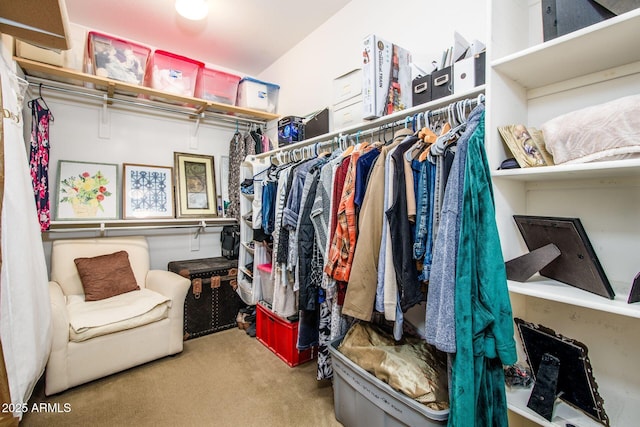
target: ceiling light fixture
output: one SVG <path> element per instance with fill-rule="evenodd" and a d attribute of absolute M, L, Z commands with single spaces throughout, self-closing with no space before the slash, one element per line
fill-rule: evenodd
<path fill-rule="evenodd" d="M 175 8 L 178 13 L 185 18 L 191 20 L 202 20 L 207 16 L 208 12 L 208 6 L 206 0 L 176 0 L 175 4 Z"/>

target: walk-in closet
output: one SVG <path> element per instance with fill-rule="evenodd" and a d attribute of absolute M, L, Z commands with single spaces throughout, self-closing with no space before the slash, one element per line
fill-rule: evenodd
<path fill-rule="evenodd" d="M 0 173 L 0 426 L 134 425 L 371 427 L 376 426 L 544 426 L 555 427 L 634 426 L 640 413 L 640 378 L 635 367 L 639 346 L 634 338 L 640 316 L 639 234 L 640 102 L 640 2 L 631 0 L 454 0 L 450 2 L 335 0 L 321 2 L 190 0 L 3 0 L 0 4 Z"/>

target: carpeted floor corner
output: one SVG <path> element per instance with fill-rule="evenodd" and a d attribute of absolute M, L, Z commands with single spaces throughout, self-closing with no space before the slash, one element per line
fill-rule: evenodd
<path fill-rule="evenodd" d="M 316 381 L 316 360 L 292 368 L 254 338 L 250 338 L 243 330 L 235 328 L 186 341 L 182 353 L 145 364 L 111 376 L 82 385 L 50 397 L 45 397 L 42 384 L 38 385 L 29 402 L 29 409 L 42 408 L 43 412 L 28 412 L 23 417 L 21 426 L 155 426 L 200 426 L 233 427 L 340 426 L 334 417 L 333 390 L 330 381 Z"/>

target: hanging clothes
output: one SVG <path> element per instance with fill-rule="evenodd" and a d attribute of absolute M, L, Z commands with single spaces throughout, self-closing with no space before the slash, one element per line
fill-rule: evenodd
<path fill-rule="evenodd" d="M 490 171 L 484 148 L 484 111 L 480 123 L 469 141 L 465 167 L 460 235 L 456 266 L 455 310 L 456 320 L 456 352 L 453 358 L 450 387 L 451 403 L 448 426 L 508 426 L 503 365 L 515 364 L 517 357 L 514 336 L 514 330 L 504 262 L 495 217 L 495 210 Z"/>
<path fill-rule="evenodd" d="M 455 314 L 456 265 L 462 209 L 465 166 L 469 140 L 474 134 L 480 122 L 485 106 L 481 104 L 472 111 L 467 120 L 466 129 L 458 140 L 454 159 L 445 192 L 441 217 L 441 229 L 434 241 L 432 265 L 430 269 L 429 284 L 429 291 L 427 300 L 426 317 L 429 321 L 425 325 L 425 333 L 427 342 L 434 345 L 440 350 L 450 353 L 456 352 Z"/>
<path fill-rule="evenodd" d="M 50 210 L 49 185 L 48 168 L 49 170 L 49 154 L 50 148 L 49 125 L 53 118 L 51 113 L 43 99 L 41 97 L 30 100 L 28 104 L 31 108 L 32 118 L 30 146 L 30 169 L 36 205 L 37 215 L 41 231 L 45 231 L 49 230 L 51 217 Z"/>
<path fill-rule="evenodd" d="M 378 157 L 380 153 L 379 147 L 373 147 L 371 150 L 361 155 L 357 162 L 356 170 L 354 203 L 356 208 L 356 213 L 359 213 L 363 201 L 367 186 L 369 175 L 372 167 L 375 161 Z"/>
<path fill-rule="evenodd" d="M 379 189 L 383 188 L 385 175 L 384 160 L 388 151 L 400 143 L 406 136 L 411 134 L 411 129 L 402 129 L 397 131 L 391 143 L 382 147 L 380 153 L 371 170 L 367 186 L 359 216 L 358 223 L 361 230 L 355 250 L 342 313 L 366 321 L 371 320 L 375 299 L 378 269 L 378 262 L 382 233 L 383 201 L 384 195 Z"/>
<path fill-rule="evenodd" d="M 327 347 L 331 341 L 345 334 L 348 327 L 347 323 L 342 315 L 342 299 L 339 295 L 337 282 L 331 277 L 322 271 L 321 289 L 324 299 L 321 303 L 320 314 L 320 332 L 318 354 L 318 379 L 331 378 L 333 374 Z M 332 152 L 330 160 L 321 168 L 320 180 L 311 214 L 311 218 L 314 224 L 321 259 L 323 266 L 328 255 L 330 243 L 329 239 L 331 227 L 332 207 L 332 197 L 334 189 L 334 178 L 343 160 L 343 151 L 339 149 Z"/>
<path fill-rule="evenodd" d="M 281 170 L 278 176 L 278 184 L 276 194 L 275 214 L 273 238 L 273 252 L 272 256 L 273 268 L 274 292 L 272 306 L 272 311 L 280 316 L 285 317 L 291 316 L 297 313 L 297 299 L 293 289 L 293 284 L 289 279 L 285 263 L 278 260 L 281 251 L 286 252 L 286 248 L 282 248 L 281 243 L 281 233 L 286 233 L 288 236 L 288 232 L 282 228 L 282 213 L 286 200 L 286 195 L 287 185 L 293 165 L 290 166 Z"/>
<path fill-rule="evenodd" d="M 299 310 L 315 310 L 317 307 L 317 299 L 319 287 L 321 283 L 321 275 L 314 271 L 314 258 L 317 262 L 318 243 L 315 237 L 315 232 L 310 213 L 315 200 L 320 174 L 319 168 L 314 168 L 314 170 L 307 173 L 301 202 L 302 204 L 297 228 L 298 232 L 297 245 L 298 260 L 296 269 L 299 291 Z"/>
<path fill-rule="evenodd" d="M 421 290 L 416 265 L 412 255 L 411 227 L 407 216 L 407 200 L 405 174 L 403 158 L 406 151 L 417 142 L 417 137 L 409 137 L 401 143 L 391 155 L 391 160 L 395 165 L 393 180 L 393 197 L 390 201 L 390 207 L 385 213 L 388 219 L 391 242 L 391 247 L 386 250 L 391 249 L 400 299 L 400 307 L 403 312 L 424 300 L 425 296 Z"/>
<path fill-rule="evenodd" d="M 241 220 L 240 209 L 240 192 L 235 190 L 240 188 L 241 165 L 247 155 L 255 155 L 255 146 L 248 132 L 243 136 L 240 132 L 236 131 L 232 137 L 229 144 L 229 158 L 228 185 L 231 190 L 229 193 L 229 205 L 227 213 L 229 217 L 235 218 L 239 221 Z"/>
<path fill-rule="evenodd" d="M 336 228 L 333 239 L 325 266 L 325 272 L 338 281 L 347 282 L 350 274 L 353 255 L 356 243 L 356 214 L 354 202 L 355 193 L 356 171 L 357 162 L 361 153 L 359 150 L 354 150 L 351 155 L 340 200 L 338 207 Z"/>

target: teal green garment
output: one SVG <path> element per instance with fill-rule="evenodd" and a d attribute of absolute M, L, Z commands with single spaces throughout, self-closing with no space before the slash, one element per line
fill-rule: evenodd
<path fill-rule="evenodd" d="M 490 172 L 484 148 L 484 112 L 480 123 L 470 139 L 465 169 L 461 226 L 456 267 L 455 311 L 456 317 L 456 341 L 457 351 L 453 358 L 450 389 L 451 403 L 448 425 L 457 427 L 468 426 L 508 426 L 503 366 L 515 363 L 517 359 L 511 306 L 506 279 L 506 273 L 497 229 Z"/>

